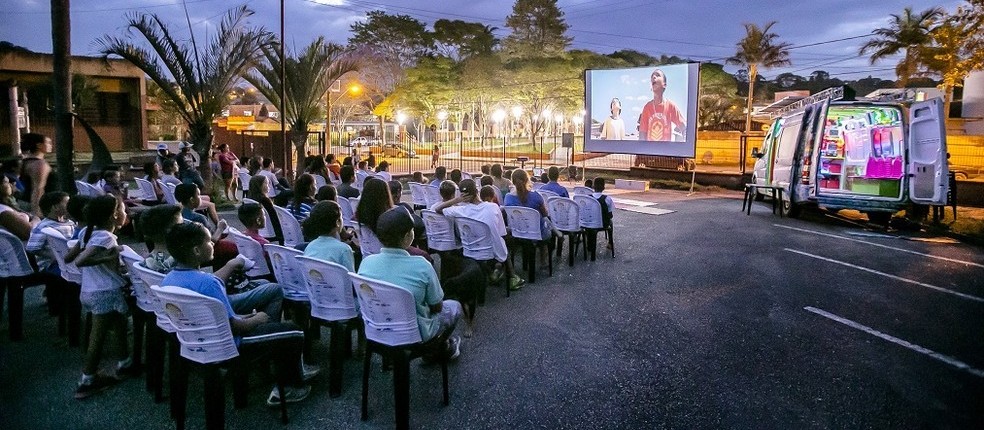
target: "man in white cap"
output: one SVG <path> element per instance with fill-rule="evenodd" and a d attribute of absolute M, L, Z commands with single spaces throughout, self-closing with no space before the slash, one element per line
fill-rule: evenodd
<path fill-rule="evenodd" d="M 163 167 L 164 160 L 169 159 L 173 157 L 169 150 L 168 146 L 164 143 L 159 143 L 157 146 L 157 152 L 156 163 Z"/>
<path fill-rule="evenodd" d="M 206 189 L 204 182 L 200 174 L 197 170 L 198 162 L 197 154 L 192 149 L 192 144 L 187 142 L 182 142 L 178 144 L 180 152 L 174 157 L 178 167 L 179 178 L 185 183 L 193 183 L 199 186 L 200 191 L 204 193 Z"/>

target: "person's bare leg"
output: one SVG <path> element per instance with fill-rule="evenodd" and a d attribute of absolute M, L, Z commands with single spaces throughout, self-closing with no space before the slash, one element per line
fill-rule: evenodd
<path fill-rule="evenodd" d="M 98 370 L 105 338 L 112 324 L 112 314 L 107 314 L 103 315 L 92 315 L 92 324 L 89 344 L 84 359 L 82 372 L 86 375 L 95 375 Z"/>
<path fill-rule="evenodd" d="M 219 221 L 215 204 L 209 201 L 204 201 L 204 199 L 197 209 L 200 210 L 205 209 L 207 212 L 210 219 L 213 223 L 217 225 Z"/>

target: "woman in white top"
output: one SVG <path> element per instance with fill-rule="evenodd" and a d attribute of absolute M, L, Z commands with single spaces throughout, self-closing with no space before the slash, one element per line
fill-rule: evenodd
<path fill-rule="evenodd" d="M 5 175 L 0 175 L 0 227 L 18 237 L 23 241 L 28 240 L 32 227 L 31 216 L 17 209 L 17 205 L 13 201 L 13 186 Z"/>
<path fill-rule="evenodd" d="M 625 140 L 625 127 L 623 119 L 620 116 L 621 110 L 621 104 L 618 98 L 613 98 L 610 104 L 610 116 L 605 121 L 602 127 L 600 138 L 604 140 Z"/>
<path fill-rule="evenodd" d="M 376 169 L 375 176 L 380 178 L 387 182 L 393 179 L 391 175 L 388 171 L 389 163 L 385 161 L 380 162 Z"/>

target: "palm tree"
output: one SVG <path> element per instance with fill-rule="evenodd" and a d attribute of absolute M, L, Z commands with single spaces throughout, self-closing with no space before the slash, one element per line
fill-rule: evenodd
<path fill-rule="evenodd" d="M 309 124 L 315 120 L 325 117 L 323 100 L 331 84 L 346 73 L 357 70 L 358 66 L 356 59 L 346 54 L 342 46 L 324 41 L 324 37 L 320 37 L 309 45 L 300 53 L 288 53 L 285 66 L 285 92 L 286 102 L 284 110 L 281 114 L 291 129 L 291 139 L 295 146 L 296 172 L 302 172 Z M 280 96 L 282 84 L 280 73 L 282 60 L 279 50 L 275 43 L 261 48 L 264 61 L 257 64 L 252 72 L 243 77 L 254 86 L 275 105 L 281 106 Z"/>
<path fill-rule="evenodd" d="M 870 61 L 872 65 L 880 60 L 903 52 L 903 57 L 895 68 L 899 78 L 898 86 L 903 89 L 916 74 L 919 63 L 918 51 L 932 42 L 931 28 L 944 14 L 943 8 L 937 7 L 929 8 L 915 15 L 911 7 L 906 7 L 901 15 L 892 14 L 889 26 L 876 29 L 872 32 L 876 37 L 865 43 L 859 50 L 859 55 L 865 55 L 870 52 Z"/>
<path fill-rule="evenodd" d="M 191 44 L 176 40 L 167 24 L 156 14 L 136 13 L 129 15 L 127 28 L 141 35 L 150 48 L 138 46 L 126 39 L 107 35 L 98 40 L 103 56 L 115 55 L 129 61 L 141 70 L 160 87 L 163 93 L 176 107 L 179 114 L 187 124 L 191 142 L 206 160 L 211 145 L 212 137 L 212 122 L 220 114 L 226 103 L 226 98 L 237 82 L 259 59 L 262 47 L 270 45 L 273 35 L 261 27 L 248 27 L 245 20 L 254 13 L 245 6 L 240 6 L 229 11 L 222 21 L 218 29 L 201 52 L 193 38 Z M 202 174 L 210 175 L 209 163 L 202 163 Z"/>
<path fill-rule="evenodd" d="M 55 131 L 56 167 L 57 179 L 60 190 L 71 191 L 75 189 L 73 168 L 74 164 L 73 129 L 71 113 L 72 109 L 71 54 L 71 42 L 70 35 L 71 31 L 70 2 L 66 0 L 52 0 L 51 5 L 53 56 L 53 74 Z"/>
<path fill-rule="evenodd" d="M 730 64 L 745 66 L 748 71 L 749 82 L 746 109 L 746 118 L 745 133 L 750 132 L 752 117 L 752 106 L 754 94 L 754 87 L 760 67 L 767 69 L 786 66 L 790 65 L 789 54 L 790 43 L 779 43 L 777 40 L 779 36 L 770 30 L 777 21 L 771 21 L 761 28 L 751 23 L 745 23 L 746 36 L 737 43 L 737 53 L 726 61 Z"/>

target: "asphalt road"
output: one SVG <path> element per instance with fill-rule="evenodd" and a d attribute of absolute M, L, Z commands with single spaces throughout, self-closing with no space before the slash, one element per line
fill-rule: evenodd
<path fill-rule="evenodd" d="M 417 428 L 517 429 L 538 428 L 980 428 L 984 415 L 984 251 L 966 245 L 874 237 L 858 228 L 817 214 L 794 220 L 770 215 L 767 203 L 757 203 L 749 217 L 739 211 L 740 195 L 686 195 L 670 191 L 617 196 L 656 203 L 655 207 L 676 212 L 658 216 L 619 210 L 615 214 L 617 258 L 602 255 L 595 263 L 577 260 L 573 269 L 559 262 L 552 278 L 544 276 L 507 299 L 501 291 L 490 291 L 488 303 L 479 310 L 476 335 L 462 344 L 462 357 L 451 367 L 451 405 L 440 407 L 440 368 L 411 365 L 411 424 Z M 27 298 L 27 340 L 15 344 L 7 340 L 6 323 L 0 324 L 0 428 L 143 429 L 172 428 L 166 404 L 155 405 L 136 379 L 82 403 L 71 398 L 81 360 L 78 352 L 54 335 L 54 321 L 45 315 L 37 288 Z M 393 412 L 390 374 L 379 372 L 378 358 L 371 378 L 370 421 L 359 421 L 361 367 L 356 359 L 346 362 L 343 397 L 329 399 L 326 373 L 317 377 L 311 399 L 290 407 L 292 429 L 357 428 L 392 428 Z M 271 384 L 254 375 L 249 408 L 235 411 L 227 395 L 227 428 L 280 428 L 276 411 L 262 404 Z M 192 377 L 189 429 L 203 426 L 199 381 Z M 323 344 L 315 358 L 326 362 Z"/>

